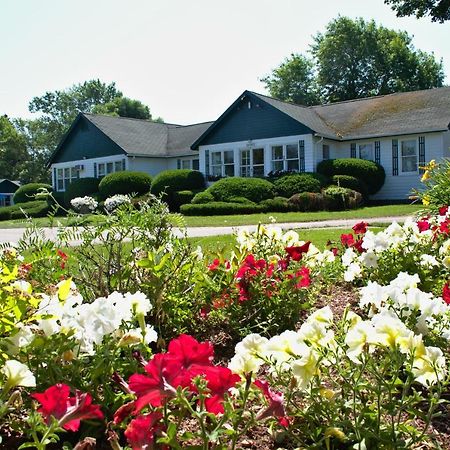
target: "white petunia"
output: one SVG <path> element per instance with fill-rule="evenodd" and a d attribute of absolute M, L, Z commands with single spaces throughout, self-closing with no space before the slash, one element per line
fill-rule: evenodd
<path fill-rule="evenodd" d="M 7 360 L 4 365 L 1 369 L 1 371 L 6 377 L 6 382 L 4 387 L 4 391 L 8 391 L 13 388 L 17 386 L 30 387 L 36 387 L 36 380 L 33 374 L 26 365 L 16 360 Z"/>

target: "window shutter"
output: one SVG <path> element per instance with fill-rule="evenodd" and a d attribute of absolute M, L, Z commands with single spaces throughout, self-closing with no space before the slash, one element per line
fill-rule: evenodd
<path fill-rule="evenodd" d="M 177 169 L 181 169 L 181 159 L 177 159 Z"/>
<path fill-rule="evenodd" d="M 425 136 L 419 136 L 419 168 L 422 167 L 424 167 L 426 163 L 425 146 Z M 424 173 L 424 169 L 419 169 L 419 173 L 423 174 Z"/>
<path fill-rule="evenodd" d="M 300 140 L 299 143 L 299 171 L 301 172 L 305 172 L 305 142 L 304 140 Z"/>
<path fill-rule="evenodd" d="M 56 168 L 53 168 L 53 187 L 54 191 L 57 191 L 57 173 Z"/>
<path fill-rule="evenodd" d="M 394 176 L 398 176 L 398 141 L 397 139 L 393 139 L 392 142 L 392 175 Z"/>
<path fill-rule="evenodd" d="M 380 141 L 375 141 L 375 162 L 378 164 L 380 164 L 381 159 L 380 150 Z"/>
<path fill-rule="evenodd" d="M 97 163 L 94 163 L 94 178 L 97 178 L 98 174 L 97 176 Z"/>
<path fill-rule="evenodd" d="M 351 158 L 356 158 L 356 143 L 351 143 L 350 154 Z"/>
<path fill-rule="evenodd" d="M 126 159 L 123 159 L 122 162 L 122 170 L 125 171 L 126 169 Z"/>
<path fill-rule="evenodd" d="M 210 167 L 209 154 L 209 150 L 205 150 L 205 175 L 208 177 L 210 174 Z"/>

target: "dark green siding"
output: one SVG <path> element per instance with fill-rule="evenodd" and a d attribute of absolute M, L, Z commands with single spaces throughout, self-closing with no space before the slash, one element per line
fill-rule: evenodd
<path fill-rule="evenodd" d="M 0 183 L 0 193 L 13 193 L 20 187 L 6 179 Z"/>
<path fill-rule="evenodd" d="M 124 151 L 115 143 L 105 135 L 89 121 L 82 116 L 78 122 L 69 134 L 59 150 L 52 160 L 52 163 L 57 163 L 77 160 L 88 159 L 120 154 L 124 154 Z"/>
<path fill-rule="evenodd" d="M 312 133 L 312 130 L 276 109 L 270 105 L 254 98 L 246 97 L 244 100 L 240 101 L 230 113 L 222 119 L 221 123 L 199 142 L 199 145 L 205 145 L 232 142 L 287 136 L 299 135 Z M 250 100 L 251 108 L 247 107 Z"/>

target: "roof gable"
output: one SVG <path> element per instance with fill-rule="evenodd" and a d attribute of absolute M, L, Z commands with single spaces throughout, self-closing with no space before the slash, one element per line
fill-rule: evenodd
<path fill-rule="evenodd" d="M 192 149 L 196 149 L 201 145 L 205 145 L 221 143 L 242 141 L 294 135 L 307 134 L 315 131 L 311 128 L 275 106 L 264 97 L 249 91 L 245 91 L 191 146 Z"/>
<path fill-rule="evenodd" d="M 6 179 L 0 179 L 0 193 L 13 193 L 20 187 L 20 183 L 17 182 L 12 180 Z"/>

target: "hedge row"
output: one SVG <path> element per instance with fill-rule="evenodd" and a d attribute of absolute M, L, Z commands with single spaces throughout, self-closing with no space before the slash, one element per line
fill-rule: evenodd
<path fill-rule="evenodd" d="M 45 189 L 50 192 L 54 189 L 49 184 L 39 183 L 30 183 L 22 186 L 16 191 L 13 197 L 14 204 L 32 202 L 36 200 L 35 196 L 42 190 Z"/>
<path fill-rule="evenodd" d="M 36 200 L 5 207 L 0 207 L 0 221 L 4 220 L 19 219 L 24 219 L 26 216 L 31 217 L 42 217 L 46 216 L 49 212 L 51 208 L 47 202 L 47 201 Z"/>

